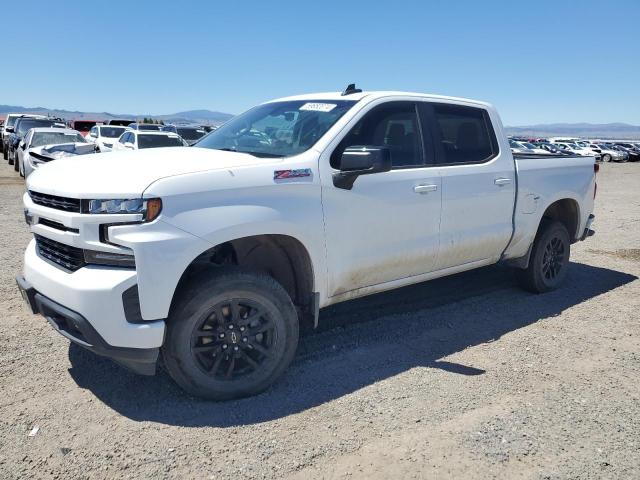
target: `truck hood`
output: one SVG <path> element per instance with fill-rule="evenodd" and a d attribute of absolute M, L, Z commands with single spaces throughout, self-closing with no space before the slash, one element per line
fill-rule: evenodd
<path fill-rule="evenodd" d="M 147 187 L 156 180 L 167 177 L 210 170 L 242 167 L 277 161 L 273 158 L 259 158 L 248 154 L 192 147 L 167 147 L 130 151 L 121 151 L 64 158 L 43 165 L 27 178 L 27 188 L 38 192 L 65 197 L 80 198 L 124 198 L 140 196 Z"/>

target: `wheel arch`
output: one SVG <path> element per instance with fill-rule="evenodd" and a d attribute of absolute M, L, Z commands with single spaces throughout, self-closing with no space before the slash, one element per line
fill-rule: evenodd
<path fill-rule="evenodd" d="M 580 226 L 580 207 L 577 199 L 566 197 L 554 201 L 546 208 L 539 222 L 537 231 L 539 231 L 543 222 L 554 221 L 558 221 L 563 224 L 569 233 L 571 242 L 574 243 L 580 236 L 578 230 Z"/>
<path fill-rule="evenodd" d="M 224 241 L 202 252 L 186 266 L 175 289 L 171 303 L 172 310 L 180 293 L 188 282 L 197 275 L 206 275 L 208 270 L 234 266 L 250 271 L 265 273 L 272 277 L 286 290 L 295 306 L 301 321 L 310 322 L 313 326 L 317 326 L 318 300 L 319 295 L 316 291 L 313 262 L 309 251 L 301 241 L 293 236 L 281 234 L 257 234 Z"/>

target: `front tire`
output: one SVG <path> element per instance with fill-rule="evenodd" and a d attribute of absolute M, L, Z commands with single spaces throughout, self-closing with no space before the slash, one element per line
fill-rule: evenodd
<path fill-rule="evenodd" d="M 528 267 L 518 272 L 518 279 L 520 284 L 525 290 L 535 293 L 543 293 L 556 289 L 562 283 L 566 276 L 569 264 L 570 254 L 570 237 L 566 228 L 561 222 L 547 222 L 543 220 L 535 239 Z"/>
<path fill-rule="evenodd" d="M 14 171 L 18 172 L 19 170 L 19 157 L 17 151 L 16 151 L 14 155 L 14 160 L 13 165 L 14 163 Z"/>
<path fill-rule="evenodd" d="M 11 165 L 13 164 L 13 156 L 11 151 L 9 151 L 8 154 L 8 156 L 6 157 L 8 161 L 8 164 Z"/>
<path fill-rule="evenodd" d="M 215 400 L 226 400 L 254 395 L 265 390 L 278 379 L 293 359 L 298 344 L 299 328 L 297 313 L 289 296 L 282 286 L 267 275 L 225 269 L 218 272 L 197 277 L 182 289 L 168 319 L 166 337 L 162 352 L 167 371 L 177 384 L 189 393 L 197 396 Z"/>
<path fill-rule="evenodd" d="M 605 162 L 610 162 L 611 160 L 611 155 L 607 154 L 606 154 L 602 156 L 602 161 Z"/>

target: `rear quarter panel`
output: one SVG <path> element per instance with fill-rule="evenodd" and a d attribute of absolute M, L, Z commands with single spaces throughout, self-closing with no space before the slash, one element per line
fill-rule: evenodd
<path fill-rule="evenodd" d="M 570 199 L 577 203 L 579 217 L 577 230 L 569 233 L 573 240 L 579 238 L 594 207 L 594 190 L 595 186 L 594 157 L 574 157 L 553 157 L 515 158 L 518 187 L 514 217 L 514 236 L 503 257 L 504 259 L 517 258 L 525 255 L 535 236 L 543 214 L 550 205 L 559 200 Z"/>

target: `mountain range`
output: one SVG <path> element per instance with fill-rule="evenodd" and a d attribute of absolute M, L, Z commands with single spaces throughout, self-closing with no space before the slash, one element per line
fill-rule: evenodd
<path fill-rule="evenodd" d="M 0 117 L 10 113 L 18 113 L 47 114 L 67 119 L 80 119 L 104 120 L 119 118 L 135 120 L 150 117 L 157 120 L 162 120 L 166 123 L 192 123 L 218 125 L 233 117 L 232 114 L 204 109 L 192 110 L 162 115 L 134 114 L 117 114 L 106 112 L 92 112 L 72 111 L 61 109 L 51 109 L 43 107 L 26 107 L 6 105 L 0 105 Z M 504 128 L 508 135 L 535 137 L 564 136 L 596 138 L 627 139 L 640 139 L 640 126 L 623 123 L 594 124 L 590 123 L 551 123 L 522 126 L 508 126 Z"/>
<path fill-rule="evenodd" d="M 591 124 L 592 123 L 557 123 L 553 124 L 541 124 L 525 126 L 504 127 L 508 135 L 534 137 L 565 136 L 572 137 L 599 138 L 606 139 L 640 139 L 640 126 L 623 123 Z"/>
<path fill-rule="evenodd" d="M 162 120 L 166 123 L 192 123 L 216 125 L 223 123 L 234 116 L 231 114 L 203 109 L 186 111 L 162 115 L 136 114 L 118 114 L 107 112 L 92 112 L 72 111 L 61 109 L 53 109 L 42 107 L 28 107 L 5 105 L 0 105 L 0 116 L 4 116 L 8 113 L 24 113 L 48 115 L 59 117 L 69 120 L 73 119 L 78 120 L 90 120 L 129 119 L 133 121 L 147 117 L 150 117 L 156 120 Z"/>

